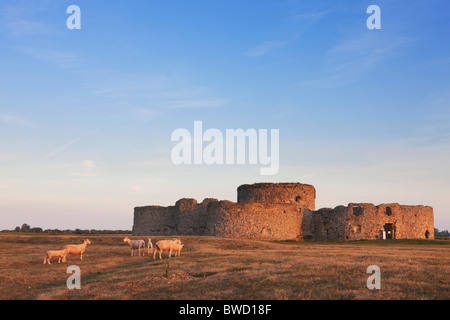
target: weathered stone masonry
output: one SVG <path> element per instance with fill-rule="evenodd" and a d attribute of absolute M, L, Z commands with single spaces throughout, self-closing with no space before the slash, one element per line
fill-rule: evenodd
<path fill-rule="evenodd" d="M 434 239 L 434 227 L 433 208 L 426 206 L 412 206 L 400 205 L 396 203 L 392 204 L 381 204 L 377 206 L 366 203 L 350 203 L 347 207 L 343 206 L 339 206 L 333 209 L 321 209 L 314 213 L 314 227 L 313 232 L 315 240 L 350 240 L 373 239 Z"/>
<path fill-rule="evenodd" d="M 279 240 L 337 240 L 341 241 L 367 239 L 434 239 L 434 230 L 433 209 L 428 206 L 407 206 L 396 204 L 382 204 L 377 206 L 365 203 L 351 203 L 347 206 L 338 206 L 333 209 L 325 208 L 315 211 L 316 189 L 311 185 L 296 183 L 259 183 L 251 185 L 243 185 L 238 188 L 238 202 L 233 202 L 214 199 L 206 199 L 199 203 L 194 199 L 181 199 L 173 206 L 166 207 L 156 206 L 136 207 L 134 215 L 133 235 L 140 236 L 165 235 L 202 235 L 222 237 Z"/>

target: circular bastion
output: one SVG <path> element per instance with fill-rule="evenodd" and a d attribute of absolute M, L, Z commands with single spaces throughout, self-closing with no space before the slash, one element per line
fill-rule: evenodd
<path fill-rule="evenodd" d="M 312 185 L 297 183 L 258 183 L 254 184 L 246 184 L 239 186 L 237 190 L 238 197 L 237 203 L 249 203 L 253 202 L 260 203 L 283 204 L 295 204 L 300 207 L 307 208 L 314 211 L 315 207 L 316 190 Z"/>

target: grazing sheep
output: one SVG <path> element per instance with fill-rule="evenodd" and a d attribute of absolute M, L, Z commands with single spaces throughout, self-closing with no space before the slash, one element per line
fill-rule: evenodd
<path fill-rule="evenodd" d="M 151 241 L 151 238 L 148 238 L 148 242 L 147 247 L 149 256 L 151 253 L 153 253 L 153 245 Z"/>
<path fill-rule="evenodd" d="M 51 258 L 54 257 L 58 257 L 58 263 L 60 263 L 62 258 L 62 262 L 66 262 L 66 256 L 68 253 L 68 249 L 65 249 L 61 250 L 55 250 L 47 251 L 47 254 L 44 260 L 43 264 L 47 264 L 45 263 L 51 264 Z"/>
<path fill-rule="evenodd" d="M 140 256 L 141 250 L 142 249 L 146 248 L 145 247 L 145 241 L 143 240 L 130 240 L 128 236 L 126 237 L 125 237 L 123 241 L 128 243 L 130 247 L 131 251 L 131 256 L 135 255 L 134 254 L 134 250 L 138 249 L 138 256 Z M 145 251 L 143 250 L 142 252 L 143 257 L 145 255 Z"/>
<path fill-rule="evenodd" d="M 80 254 L 80 260 L 83 260 L 82 257 L 87 245 L 91 243 L 89 239 L 85 239 L 82 244 L 76 245 L 67 245 L 63 248 L 68 249 L 68 254 Z"/>
<path fill-rule="evenodd" d="M 181 254 L 181 250 L 183 249 L 184 245 L 185 244 L 176 244 L 174 247 L 173 251 L 175 252 L 175 256 L 180 256 Z"/>
<path fill-rule="evenodd" d="M 154 257 L 152 258 L 156 259 L 156 254 L 159 250 L 159 255 L 160 259 L 163 259 L 161 255 L 163 251 L 168 251 L 169 257 L 171 257 L 172 251 L 179 250 L 178 245 L 181 245 L 181 240 L 179 239 L 175 239 L 173 240 L 161 240 L 159 241 L 155 244 L 156 250 L 154 250 Z"/>

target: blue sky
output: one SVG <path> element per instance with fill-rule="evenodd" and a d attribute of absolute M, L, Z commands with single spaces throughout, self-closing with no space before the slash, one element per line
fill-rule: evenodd
<path fill-rule="evenodd" d="M 150 204 L 170 205 L 182 197 L 236 200 L 236 189 L 240 184 L 259 182 L 300 182 L 312 184 L 317 188 L 316 208 L 331 207 L 352 202 L 423 204 L 434 206 L 435 226 L 440 229 L 450 229 L 450 205 L 447 200 L 450 193 L 450 4 L 446 1 L 171 1 L 136 0 L 122 1 L 3 0 L 0 7 L 0 230 L 25 223 L 46 228 L 68 228 L 131 229 L 133 207 Z M 262 176 L 256 165 L 174 165 L 169 157 L 174 144 L 169 139 L 176 128 L 192 129 L 195 120 L 202 120 L 204 128 L 280 129 L 280 170 L 276 176 Z M 81 30 L 66 29 L 67 7 L 73 3 L 81 7 Z M 381 7 L 381 30 L 368 30 L 366 8 L 372 4 Z"/>

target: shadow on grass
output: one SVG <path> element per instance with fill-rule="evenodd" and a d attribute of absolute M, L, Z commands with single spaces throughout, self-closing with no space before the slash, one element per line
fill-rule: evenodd
<path fill-rule="evenodd" d="M 156 273 L 163 275 L 167 259 L 159 260 L 153 260 L 153 258 L 143 257 L 140 261 L 135 258 L 132 258 L 128 260 L 114 265 L 106 269 L 95 270 L 96 266 L 90 265 L 81 266 L 81 283 L 82 287 L 88 285 L 100 282 L 107 284 L 133 281 L 134 280 L 142 280 L 142 275 L 141 271 L 145 271 L 146 267 L 161 267 Z M 56 281 L 47 282 L 37 286 L 37 291 L 42 292 L 47 292 L 56 289 L 66 288 L 66 281 L 54 280 Z M 87 274 L 83 273 L 83 270 L 92 270 Z M 77 265 L 76 260 L 72 263 L 67 264 L 67 268 L 70 264 Z M 130 277 L 130 273 L 135 274 L 135 276 Z M 68 273 L 66 279 L 70 277 Z"/>

